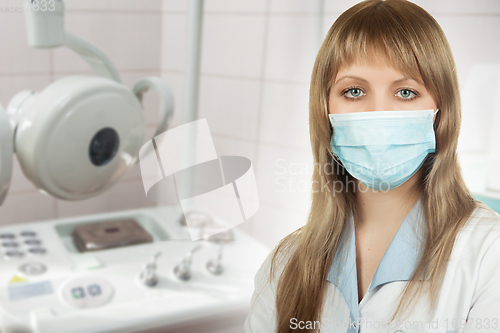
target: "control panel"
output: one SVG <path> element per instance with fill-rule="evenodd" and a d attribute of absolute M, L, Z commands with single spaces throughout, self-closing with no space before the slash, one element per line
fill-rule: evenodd
<path fill-rule="evenodd" d="M 46 255 L 47 250 L 35 231 L 31 230 L 23 230 L 17 233 L 11 232 L 6 232 L 0 233 L 0 244 L 4 260 L 11 260 L 20 259 L 26 257 L 34 257 Z"/>
<path fill-rule="evenodd" d="M 217 316 L 239 318 L 236 326 L 240 328 L 249 309 L 255 274 L 270 250 L 235 228 L 229 232 L 193 242 L 186 224 L 182 224 L 179 212 L 168 206 L 80 217 L 5 226 L 0 228 L 0 333 L 24 332 L 51 333 L 68 333 L 68 327 L 78 327 L 80 333 L 115 332 L 136 332 L 175 327 L 176 331 L 191 332 L 186 326 L 212 318 L 219 325 L 226 321 Z M 78 225 L 80 245 L 75 244 L 75 231 Z M 111 221 L 128 221 L 126 226 Z"/>

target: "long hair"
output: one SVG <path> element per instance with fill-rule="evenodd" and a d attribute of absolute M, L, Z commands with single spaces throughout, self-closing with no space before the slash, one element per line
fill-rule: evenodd
<path fill-rule="evenodd" d="M 333 130 L 328 119 L 328 103 L 331 86 L 340 68 L 347 66 L 358 60 L 372 61 L 375 54 L 383 56 L 402 73 L 420 80 L 434 98 L 440 110 L 435 119 L 436 151 L 428 155 L 422 166 L 423 170 L 419 191 L 421 196 L 426 230 L 423 240 L 422 254 L 410 279 L 403 290 L 392 320 L 409 308 L 422 293 L 421 279 L 428 281 L 428 301 L 431 309 L 435 307 L 439 292 L 456 236 L 476 207 L 476 202 L 466 187 L 461 174 L 456 152 L 461 119 L 461 107 L 456 69 L 452 53 L 444 33 L 433 17 L 419 6 L 404 0 L 366 0 L 345 11 L 333 24 L 324 40 L 316 58 L 311 78 L 309 108 L 309 126 L 314 165 L 312 184 L 327 184 L 328 190 L 312 191 L 310 212 L 305 225 L 282 240 L 275 249 L 272 259 L 271 276 L 275 273 L 277 264 L 284 268 L 279 277 L 276 294 L 277 333 L 291 332 L 290 318 L 306 321 L 320 320 L 328 273 L 339 244 L 350 214 L 356 215 L 356 201 L 354 191 L 348 191 L 348 185 L 353 179 L 335 159 L 331 150 L 330 141 Z M 287 261 L 283 262 L 279 253 L 287 253 Z M 328 173 L 324 171 L 327 165 L 333 166 Z"/>

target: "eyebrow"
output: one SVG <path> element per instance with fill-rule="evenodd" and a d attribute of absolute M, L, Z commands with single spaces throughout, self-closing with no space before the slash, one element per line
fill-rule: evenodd
<path fill-rule="evenodd" d="M 403 81 L 412 80 L 418 83 L 418 81 L 411 77 L 404 77 L 399 79 L 393 82 L 398 83 Z"/>
<path fill-rule="evenodd" d="M 340 81 L 348 78 L 356 79 L 360 81 L 367 82 L 368 82 L 368 81 L 362 78 L 357 76 L 347 75 L 342 77 L 335 81 L 337 82 L 333 83 L 336 84 Z"/>
<path fill-rule="evenodd" d="M 355 79 L 363 82 L 367 83 L 368 81 L 358 76 L 348 75 L 347 75 L 338 79 L 334 84 L 336 84 L 342 80 L 349 78 Z M 418 83 L 418 81 L 411 77 L 403 77 L 399 79 L 393 82 L 396 83 L 397 83 L 409 80 L 412 80 Z"/>

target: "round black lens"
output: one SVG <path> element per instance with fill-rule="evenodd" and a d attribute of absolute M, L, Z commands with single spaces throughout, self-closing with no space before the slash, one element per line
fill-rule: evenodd
<path fill-rule="evenodd" d="M 119 146 L 119 137 L 117 133 L 114 129 L 110 128 L 103 128 L 96 133 L 90 142 L 89 151 L 89 156 L 92 163 L 97 166 L 102 166 L 106 164 L 112 160 L 116 154 Z"/>

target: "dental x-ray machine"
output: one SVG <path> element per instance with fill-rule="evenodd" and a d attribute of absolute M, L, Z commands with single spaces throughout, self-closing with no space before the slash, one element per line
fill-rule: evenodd
<path fill-rule="evenodd" d="M 139 332 L 243 332 L 242 323 L 249 309 L 254 276 L 268 252 L 266 248 L 245 234 L 235 229 L 215 234 L 203 234 L 212 226 L 222 223 L 217 216 L 194 210 L 186 214 L 173 207 L 160 207 L 4 226 L 0 228 L 0 333 Z M 155 136 L 165 131 L 170 123 L 174 108 L 172 91 L 162 79 L 153 77 L 142 79 L 130 90 L 121 84 L 118 72 L 106 55 L 91 43 L 64 30 L 64 2 L 54 1 L 54 11 L 42 11 L 31 6 L 26 7 L 29 45 L 39 48 L 67 47 L 83 57 L 97 76 L 70 76 L 59 79 L 40 92 L 22 91 L 12 98 L 5 112 L 0 109 L 0 206 L 8 193 L 14 152 L 24 174 L 40 191 L 63 200 L 82 200 L 98 195 L 113 186 L 138 160 L 144 134 L 142 96 L 149 89 L 153 89 L 160 95 L 160 119 Z M 193 242 L 193 228 L 198 228 L 200 241 Z"/>

